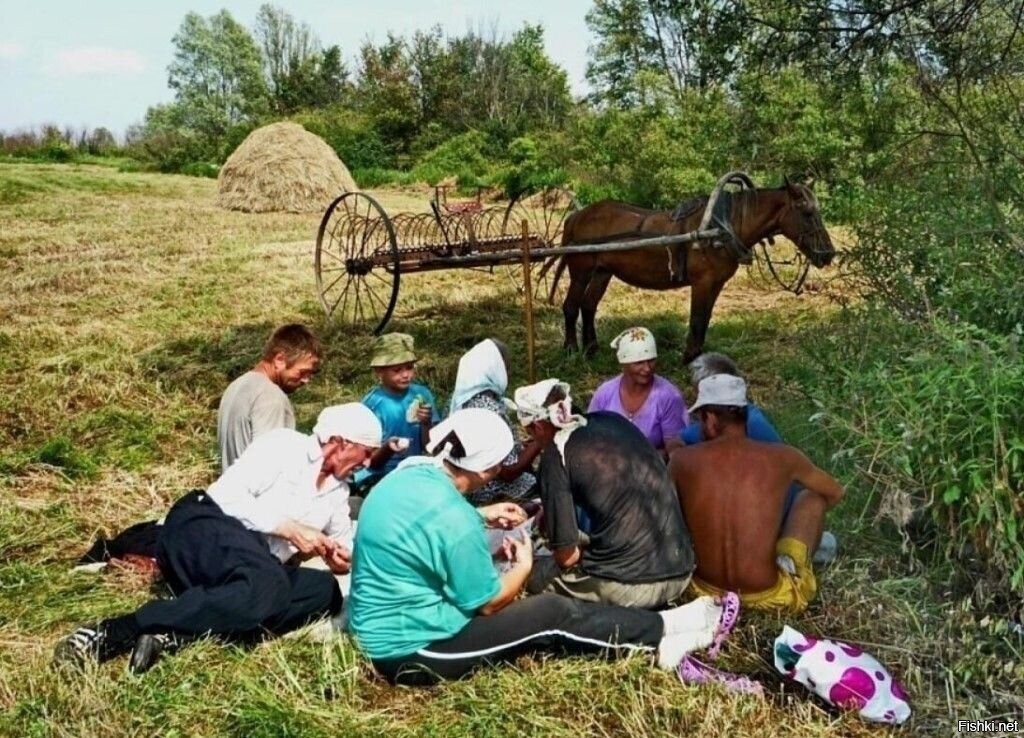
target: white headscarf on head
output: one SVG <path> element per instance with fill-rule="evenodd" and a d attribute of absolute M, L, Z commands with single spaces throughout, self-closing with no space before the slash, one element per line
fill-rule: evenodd
<path fill-rule="evenodd" d="M 610 344 L 612 348 L 616 349 L 617 359 L 620 364 L 626 364 L 649 360 L 657 358 L 657 349 L 654 335 L 645 327 L 632 327 L 619 334 Z"/>
<path fill-rule="evenodd" d="M 340 437 L 352 442 L 373 448 L 379 447 L 382 443 L 382 427 L 380 421 L 363 403 L 352 402 L 328 407 L 321 411 L 313 430 L 314 434 L 321 443 L 327 443 L 332 437 Z"/>
<path fill-rule="evenodd" d="M 469 408 L 456 411 L 430 430 L 426 451 L 442 462 L 446 461 L 454 466 L 473 472 L 483 472 L 501 463 L 513 449 L 514 439 L 507 423 L 495 412 L 482 408 Z M 465 455 L 456 455 L 452 444 L 448 439 L 453 432 L 461 445 Z"/>
<path fill-rule="evenodd" d="M 525 426 L 539 420 L 549 421 L 559 429 L 555 435 L 554 441 L 564 461 L 564 447 L 570 436 L 574 431 L 587 424 L 586 417 L 572 413 L 570 385 L 553 378 L 519 388 L 514 393 L 515 401 L 511 405 L 515 410 L 521 424 Z M 558 402 L 545 405 L 545 401 L 554 388 L 560 388 L 566 397 Z"/>
<path fill-rule="evenodd" d="M 504 360 L 496 344 L 490 338 L 476 344 L 460 358 L 455 384 L 450 403 L 449 414 L 461 409 L 468 401 L 481 392 L 492 391 L 501 399 L 507 389 L 508 377 Z"/>

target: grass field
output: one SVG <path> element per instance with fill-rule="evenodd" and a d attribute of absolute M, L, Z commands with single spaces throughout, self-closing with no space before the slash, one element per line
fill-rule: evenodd
<path fill-rule="evenodd" d="M 582 660 L 532 660 L 429 691 L 393 690 L 377 680 L 346 639 L 326 644 L 284 639 L 249 651 L 200 643 L 141 678 L 128 676 L 120 660 L 70 681 L 47 668 L 55 639 L 82 621 L 114 614 L 145 601 L 152 592 L 126 575 L 85 576 L 68 570 L 97 533 L 161 514 L 184 490 L 205 485 L 215 477 L 215 408 L 226 383 L 253 363 L 270 328 L 284 321 L 307 321 L 324 337 L 329 353 L 319 378 L 294 397 L 300 427 L 308 428 L 322 405 L 359 398 L 370 385 L 367 336 L 325 322 L 314 293 L 311 244 L 319 216 L 238 214 L 217 209 L 213 180 L 118 172 L 95 166 L 0 164 L 0 734 L 15 736 L 230 735 L 238 736 L 435 735 L 829 736 L 873 734 L 881 730 L 823 708 L 797 686 L 784 687 L 771 668 L 771 645 L 784 620 L 747 613 L 726 651 L 726 665 L 764 680 L 768 699 L 732 696 L 713 688 L 686 688 L 639 660 L 608 664 Z M 829 459 L 835 451 L 807 420 L 813 410 L 803 398 L 801 345 L 826 326 L 831 307 L 823 297 L 797 297 L 756 288 L 742 273 L 726 290 L 710 331 L 710 347 L 733 354 L 750 373 L 754 397 L 771 411 L 784 435 L 841 476 L 851 492 L 829 525 L 841 539 L 841 559 L 823 575 L 819 599 L 805 615 L 785 621 L 799 629 L 862 643 L 904 680 L 915 702 L 910 732 L 946 734 L 954 717 L 988 717 L 1022 709 L 1019 696 L 998 688 L 1001 664 L 1020 662 L 1020 654 L 1000 651 L 963 630 L 941 569 L 924 568 L 902 553 L 897 533 L 873 519 L 869 490 Z M 415 334 L 422 357 L 421 376 L 441 397 L 451 390 L 459 353 L 492 334 L 511 344 L 513 356 L 525 356 L 520 301 L 504 276 L 455 271 L 405 279 L 393 328 Z M 630 324 L 646 324 L 659 336 L 662 373 L 685 386 L 686 376 L 678 358 L 685 336 L 685 293 L 641 293 L 615 283 L 598 318 L 603 343 Z M 560 351 L 561 311 L 545 306 L 538 311 L 539 373 L 569 380 L 581 400 L 617 368 L 610 348 L 591 362 Z M 388 209 L 422 208 L 427 192 L 377 192 Z M 513 368 L 512 385 L 525 379 L 525 359 Z"/>

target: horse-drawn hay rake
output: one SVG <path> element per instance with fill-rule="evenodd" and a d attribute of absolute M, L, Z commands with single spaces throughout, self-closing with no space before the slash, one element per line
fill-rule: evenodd
<path fill-rule="evenodd" d="M 320 301 L 328 316 L 336 315 L 344 322 L 365 327 L 377 334 L 384 330 L 396 307 L 402 275 L 454 268 L 474 268 L 492 271 L 499 266 L 522 293 L 525 285 L 533 283 L 538 294 L 551 291 L 548 272 L 559 257 L 575 253 L 591 253 L 671 246 L 691 242 L 716 243 L 725 232 L 708 224 L 717 195 L 728 185 L 753 186 L 747 176 L 734 172 L 722 178 L 707 205 L 705 219 L 697 230 L 682 234 L 650 238 L 613 238 L 609 242 L 561 245 L 561 236 L 566 219 L 579 205 L 571 192 L 558 187 L 522 194 L 507 205 L 484 206 L 480 200 L 450 204 L 436 193 L 429 212 L 388 214 L 375 198 L 364 192 L 347 193 L 332 201 L 320 222 L 315 251 L 316 285 Z M 773 262 L 764 248 L 753 253 L 759 264 L 785 289 L 800 292 L 808 266 L 798 252 L 794 261 Z M 531 275 L 524 274 L 526 265 L 531 265 Z"/>
<path fill-rule="evenodd" d="M 388 214 L 375 198 L 363 192 L 346 193 L 330 204 L 318 230 L 315 255 L 316 282 L 320 301 L 328 316 L 336 314 L 342 321 L 369 327 L 375 334 L 383 331 L 396 306 L 402 275 L 457 267 L 493 269 L 502 266 L 518 288 L 524 247 L 530 251 L 529 262 L 540 262 L 554 255 L 548 252 L 559 243 L 564 220 L 578 205 L 568 190 L 553 188 L 534 193 L 527 193 L 502 206 L 458 207 L 447 209 L 435 199 L 431 212 Z"/>

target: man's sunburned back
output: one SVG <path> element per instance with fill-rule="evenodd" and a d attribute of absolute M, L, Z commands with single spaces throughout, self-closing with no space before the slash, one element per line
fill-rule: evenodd
<path fill-rule="evenodd" d="M 723 437 L 678 450 L 673 453 L 669 470 L 678 493 L 685 520 L 690 530 L 697 558 L 696 578 L 720 588 L 742 592 L 758 592 L 772 587 L 777 581 L 775 545 L 780 535 L 783 501 L 802 456 L 798 451 L 786 445 L 755 442 L 745 437 Z"/>

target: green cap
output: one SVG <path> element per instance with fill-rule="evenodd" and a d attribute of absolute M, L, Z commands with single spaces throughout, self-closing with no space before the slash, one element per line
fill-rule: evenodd
<path fill-rule="evenodd" d="M 418 361 L 414 351 L 414 340 L 411 335 L 400 333 L 388 333 L 378 337 L 374 344 L 374 350 L 370 364 L 371 367 L 384 367 Z"/>

